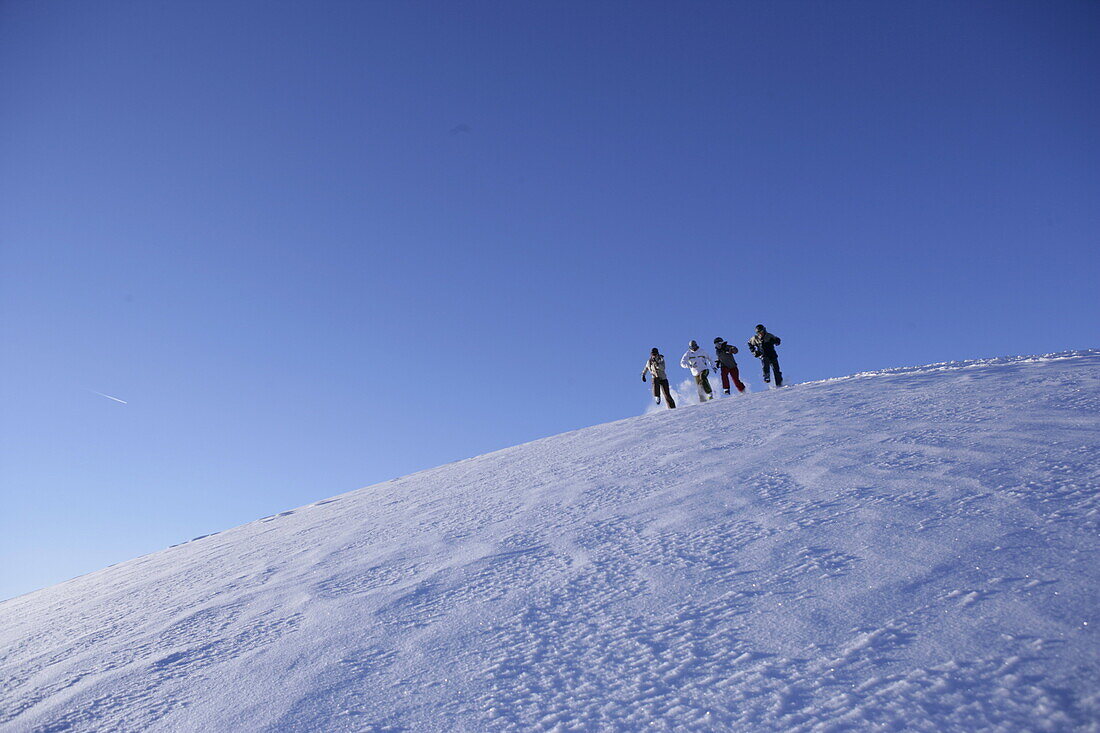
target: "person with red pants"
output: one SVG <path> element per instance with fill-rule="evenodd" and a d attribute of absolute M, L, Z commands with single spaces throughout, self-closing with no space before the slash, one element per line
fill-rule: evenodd
<path fill-rule="evenodd" d="M 716 336 L 714 342 L 716 357 L 716 363 L 720 368 L 724 394 L 730 395 L 730 378 L 739 392 L 743 394 L 746 388 L 739 378 L 739 370 L 734 355 L 738 352 L 738 348 Z"/>

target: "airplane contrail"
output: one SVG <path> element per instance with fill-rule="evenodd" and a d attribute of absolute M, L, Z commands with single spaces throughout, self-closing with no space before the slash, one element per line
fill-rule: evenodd
<path fill-rule="evenodd" d="M 128 404 L 128 402 L 124 400 L 93 390 L 89 390 L 96 394 L 106 398 L 117 402 L 123 404 Z"/>

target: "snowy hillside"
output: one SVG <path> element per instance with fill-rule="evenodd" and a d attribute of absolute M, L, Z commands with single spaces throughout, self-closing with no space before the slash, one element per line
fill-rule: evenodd
<path fill-rule="evenodd" d="M 380 484 L 196 540 L 0 604 L 0 731 L 456 730 L 852 730 L 1100 730 L 1100 350 L 891 370 L 683 407 L 572 432 Z"/>

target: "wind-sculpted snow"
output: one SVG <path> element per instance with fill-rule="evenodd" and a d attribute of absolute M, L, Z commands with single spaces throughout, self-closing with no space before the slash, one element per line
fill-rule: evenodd
<path fill-rule="evenodd" d="M 0 729 L 16 731 L 326 731 L 469 730 L 1100 731 L 1100 563 L 1100 351 L 889 370 L 683 407 L 569 433 L 380 484 L 194 541 L 0 604 Z"/>

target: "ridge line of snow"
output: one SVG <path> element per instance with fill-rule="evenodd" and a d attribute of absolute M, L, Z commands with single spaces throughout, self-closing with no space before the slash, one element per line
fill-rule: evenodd
<path fill-rule="evenodd" d="M 850 375 L 798 383 L 790 386 L 803 386 L 830 383 L 868 377 L 941 372 L 980 367 L 1032 363 L 1094 357 L 1100 356 L 1100 349 L 1091 348 L 1080 350 L 1071 350 L 1035 355 L 1004 356 L 940 362 L 917 366 L 901 367 L 892 367 L 855 373 Z"/>

